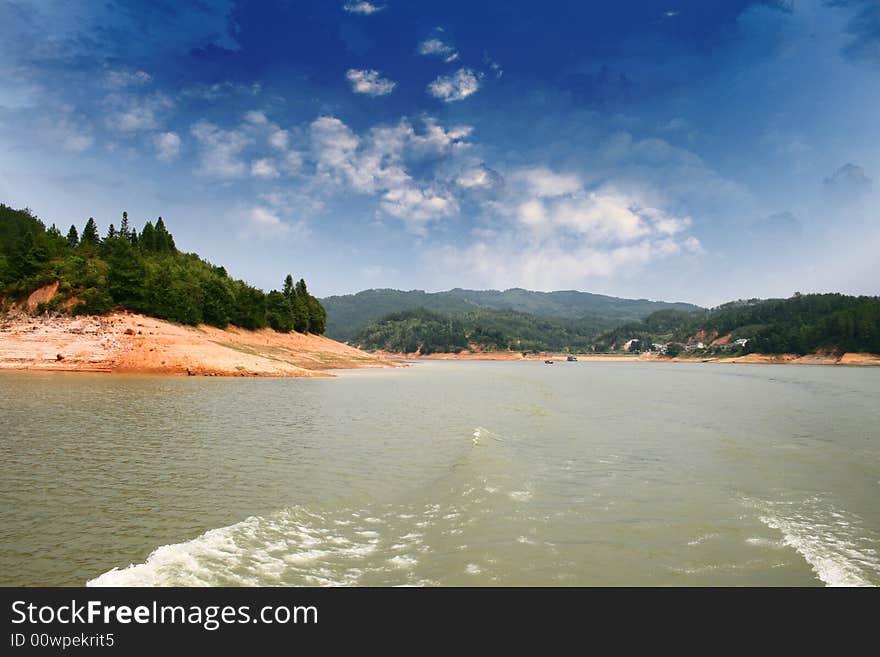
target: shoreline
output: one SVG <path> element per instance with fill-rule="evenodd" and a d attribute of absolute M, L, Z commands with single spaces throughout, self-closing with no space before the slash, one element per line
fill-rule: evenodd
<path fill-rule="evenodd" d="M 205 325 L 191 327 L 128 312 L 115 312 L 102 316 L 33 316 L 22 313 L 0 317 L 0 371 L 39 371 L 148 374 L 179 376 L 270 377 L 334 377 L 328 370 L 391 367 L 406 366 L 318 335 L 294 333 L 282 334 L 269 329 L 245 330 L 231 326 L 223 329 Z"/>
<path fill-rule="evenodd" d="M 749 354 L 741 356 L 723 357 L 718 356 L 704 357 L 664 357 L 654 353 L 633 355 L 613 354 L 573 354 L 578 358 L 577 362 L 619 362 L 666 363 L 776 364 L 855 366 L 880 366 L 880 355 L 867 353 L 847 352 L 840 355 L 812 354 L 801 356 L 794 354 Z M 437 360 L 500 361 L 539 361 L 552 360 L 556 362 L 565 362 L 569 354 L 551 353 L 531 354 L 524 356 L 519 352 L 475 352 L 419 354 L 410 354 L 386 352 L 372 352 L 385 358 L 407 360 Z"/>

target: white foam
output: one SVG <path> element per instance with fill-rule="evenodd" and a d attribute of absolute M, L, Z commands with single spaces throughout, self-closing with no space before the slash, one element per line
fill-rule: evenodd
<path fill-rule="evenodd" d="M 756 546 L 777 549 L 785 548 L 785 542 L 781 540 L 776 540 L 763 537 L 750 537 L 746 539 L 746 543 Z"/>
<path fill-rule="evenodd" d="M 869 532 L 857 516 L 834 508 L 820 497 L 814 497 L 799 503 L 759 503 L 753 504 L 762 512 L 758 518 L 768 527 L 781 531 L 783 544 L 795 549 L 808 563 L 818 578 L 828 586 L 875 586 L 880 580 L 880 560 L 875 549 L 863 547 L 865 543 L 876 544 L 876 537 L 868 536 Z"/>
<path fill-rule="evenodd" d="M 410 556 L 404 555 L 399 555 L 392 558 L 388 559 L 388 563 L 396 568 L 403 569 L 410 569 L 417 565 L 418 560 Z"/>
<path fill-rule="evenodd" d="M 520 502 L 525 502 L 529 501 L 532 497 L 532 493 L 528 491 L 513 491 L 508 495 L 512 500 Z"/>
<path fill-rule="evenodd" d="M 465 568 L 465 573 L 471 575 L 477 575 L 482 572 L 481 568 L 476 564 L 468 564 Z"/>
<path fill-rule="evenodd" d="M 699 536 L 696 538 L 688 542 L 687 545 L 692 547 L 700 545 L 711 539 L 718 537 L 720 535 L 717 533 L 708 533 Z"/>

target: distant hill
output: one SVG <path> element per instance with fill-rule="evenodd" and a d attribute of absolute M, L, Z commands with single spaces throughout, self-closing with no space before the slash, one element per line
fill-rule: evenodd
<path fill-rule="evenodd" d="M 737 356 L 751 353 L 804 355 L 813 353 L 840 354 L 847 352 L 880 353 L 880 297 L 855 297 L 838 294 L 799 294 L 789 299 L 747 300 L 734 301 L 710 310 L 683 311 L 671 308 L 655 311 L 643 319 L 628 322 L 594 316 L 572 319 L 504 310 L 480 309 L 458 314 L 445 314 L 421 308 L 393 313 L 367 324 L 353 339 L 354 344 L 364 349 L 408 353 L 457 353 L 464 350 L 538 352 L 542 351 L 605 352 L 621 351 L 638 352 L 650 350 L 673 356 L 685 352 L 695 357 L 718 356 Z"/>
<path fill-rule="evenodd" d="M 503 311 L 570 320 L 592 318 L 607 326 L 640 319 L 660 310 L 676 310 L 686 312 L 701 310 L 698 306 L 687 303 L 674 303 L 641 299 L 633 300 L 577 291 L 538 292 L 517 288 L 505 290 L 468 290 L 457 288 L 449 291 L 430 293 L 418 290 L 404 291 L 389 289 L 370 289 L 351 295 L 332 296 L 320 300 L 327 312 L 327 335 L 338 340 L 352 340 L 369 324 L 392 314 L 421 308 L 432 312 L 455 316 L 480 311 Z"/>
<path fill-rule="evenodd" d="M 880 297 L 861 296 L 857 297 L 838 294 L 797 294 L 789 299 L 756 299 L 733 301 L 708 311 L 689 313 L 663 311 L 654 313 L 640 321 L 623 324 L 596 337 L 594 348 L 598 351 L 619 350 L 629 343 L 631 349 L 645 350 L 656 344 L 667 344 L 666 353 L 676 353 L 686 345 L 698 355 L 714 351 L 772 354 L 786 353 L 803 355 L 815 352 L 855 352 L 880 353 Z M 744 341 L 743 345 L 736 345 L 737 340 Z"/>

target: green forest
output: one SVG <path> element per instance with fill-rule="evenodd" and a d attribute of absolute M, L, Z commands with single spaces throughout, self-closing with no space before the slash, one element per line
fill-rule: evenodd
<path fill-rule="evenodd" d="M 576 320 L 538 316 L 514 311 L 480 310 L 454 315 L 447 315 L 419 308 L 390 314 L 378 322 L 371 322 L 354 338 L 353 343 L 364 349 L 409 353 L 419 352 L 423 354 L 448 352 L 457 353 L 475 344 L 483 351 L 510 351 L 533 352 L 552 350 L 570 350 L 583 352 L 591 349 L 593 337 L 599 332 L 614 325 L 613 320 L 599 317 L 587 317 Z"/>
<path fill-rule="evenodd" d="M 579 291 L 538 292 L 517 288 L 503 290 L 470 290 L 457 288 L 452 290 L 431 293 L 419 290 L 369 289 L 354 294 L 326 297 L 321 300 L 328 312 L 327 335 L 338 340 L 355 340 L 369 323 L 380 321 L 392 314 L 421 308 L 440 314 L 457 316 L 484 311 L 506 311 L 536 317 L 578 321 L 585 317 L 615 320 L 602 324 L 603 328 L 643 318 L 655 311 L 666 309 L 689 311 L 701 309 L 693 304 L 619 298 Z"/>
<path fill-rule="evenodd" d="M 670 356 L 701 340 L 708 344 L 713 337 L 730 335 L 730 339 L 747 338 L 745 346 L 734 348 L 730 345 L 693 351 L 694 355 L 723 350 L 729 354 L 754 352 L 768 354 L 784 353 L 803 354 L 826 350 L 880 353 L 880 298 L 847 296 L 839 294 L 798 294 L 789 299 L 752 300 L 731 302 L 714 309 L 689 312 L 672 309 L 658 310 L 642 320 L 622 323 L 607 318 L 589 317 L 573 320 L 508 311 L 482 310 L 459 314 L 442 314 L 422 308 L 390 314 L 381 320 L 369 323 L 352 342 L 365 349 L 409 353 L 460 352 L 474 345 L 481 351 L 507 350 L 524 352 L 569 351 L 576 353 L 621 351 L 628 342 L 632 351 L 650 350 L 655 343 L 666 345 Z"/>
<path fill-rule="evenodd" d="M 654 343 L 686 344 L 695 341 L 696 334 L 704 332 L 707 342 L 714 336 L 731 335 L 731 340 L 742 338 L 749 340 L 741 351 L 768 354 L 789 353 L 802 355 L 824 350 L 880 353 L 880 297 L 850 296 L 839 294 L 797 294 L 787 299 L 754 299 L 729 302 L 711 310 L 686 313 L 670 310 L 658 311 L 640 321 L 627 323 L 597 336 L 595 345 L 597 352 L 618 349 L 627 341 L 637 339 L 644 350 Z"/>
<path fill-rule="evenodd" d="M 0 300 L 4 311 L 42 286 L 59 281 L 58 295 L 39 309 L 52 311 L 67 308 L 75 314 L 102 314 L 115 309 L 124 309 L 187 325 L 207 324 L 223 328 L 230 324 L 248 329 L 271 328 L 281 332 L 297 331 L 324 334 L 326 327 L 326 311 L 318 299 L 310 294 L 303 278 L 297 282 L 288 274 L 281 290 L 273 290 L 267 294 L 243 281 L 231 278 L 223 267 L 213 265 L 194 254 L 179 251 L 162 217 L 154 223 L 147 221 L 138 233 L 125 212 L 118 227 L 111 224 L 104 236 L 100 237 L 95 220 L 90 217 L 80 229 L 72 225 L 65 235 L 53 225 L 49 228 L 29 210 L 17 210 L 0 203 Z"/>

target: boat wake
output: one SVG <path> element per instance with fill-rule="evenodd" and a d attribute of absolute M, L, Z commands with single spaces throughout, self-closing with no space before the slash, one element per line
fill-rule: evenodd
<path fill-rule="evenodd" d="M 814 496 L 802 501 L 773 502 L 746 500 L 747 505 L 758 511 L 760 521 L 768 527 L 780 531 L 783 544 L 794 549 L 807 561 L 818 578 L 828 586 L 875 586 L 880 584 L 880 559 L 876 548 L 872 547 L 880 544 L 880 538 L 865 527 L 863 521 L 856 515 L 837 508 L 820 496 Z"/>

